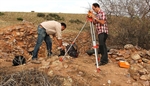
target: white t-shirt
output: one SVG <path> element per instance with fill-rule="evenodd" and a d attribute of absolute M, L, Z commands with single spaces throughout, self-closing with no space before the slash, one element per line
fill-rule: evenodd
<path fill-rule="evenodd" d="M 60 23 L 56 21 L 47 21 L 43 22 L 39 25 L 41 25 L 46 29 L 46 33 L 50 35 L 52 35 L 56 34 L 56 35 L 58 39 L 62 39 L 61 30 L 61 23 Z"/>

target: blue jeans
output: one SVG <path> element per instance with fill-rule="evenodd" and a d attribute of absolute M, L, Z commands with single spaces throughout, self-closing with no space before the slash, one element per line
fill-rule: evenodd
<path fill-rule="evenodd" d="M 38 52 L 41 45 L 43 41 L 43 39 L 46 43 L 47 48 L 48 52 L 51 52 L 52 46 L 52 41 L 50 37 L 46 32 L 45 28 L 43 28 L 39 26 L 38 26 L 37 30 L 38 32 L 38 36 L 37 41 L 35 47 L 33 51 L 33 55 L 32 59 L 37 59 L 38 55 Z"/>

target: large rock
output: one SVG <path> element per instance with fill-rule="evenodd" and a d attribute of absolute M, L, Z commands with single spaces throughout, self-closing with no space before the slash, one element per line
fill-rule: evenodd
<path fill-rule="evenodd" d="M 133 53 L 131 56 L 132 59 L 135 60 L 141 59 L 140 55 L 137 53 Z"/>
<path fill-rule="evenodd" d="M 137 72 L 143 68 L 143 66 L 135 64 L 134 64 L 132 65 L 131 65 L 129 69 L 129 73 L 130 73 L 132 78 L 135 80 L 139 80 L 140 76 L 139 72 Z"/>
<path fill-rule="evenodd" d="M 129 49 L 133 49 L 135 47 L 131 44 L 127 44 L 124 46 L 125 47 L 123 48 L 128 50 Z"/>

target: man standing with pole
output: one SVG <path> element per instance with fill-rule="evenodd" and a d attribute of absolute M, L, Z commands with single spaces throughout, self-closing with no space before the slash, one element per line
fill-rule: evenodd
<path fill-rule="evenodd" d="M 96 15 L 92 15 L 93 20 L 94 19 L 93 23 L 95 24 L 98 35 L 99 45 L 99 49 L 102 56 L 99 63 L 99 66 L 104 65 L 108 63 L 108 57 L 106 44 L 106 40 L 108 36 L 108 29 L 106 20 L 106 16 L 104 12 L 100 9 L 100 7 L 98 3 L 93 3 L 92 6 L 93 11 L 97 14 Z"/>

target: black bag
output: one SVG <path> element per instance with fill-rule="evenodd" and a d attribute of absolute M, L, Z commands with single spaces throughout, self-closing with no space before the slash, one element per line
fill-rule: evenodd
<path fill-rule="evenodd" d="M 65 54 L 65 50 L 61 49 L 60 50 L 60 54 L 57 56 L 64 56 Z"/>
<path fill-rule="evenodd" d="M 91 50 L 87 50 L 86 53 L 90 56 L 94 54 L 95 53 L 94 49 L 89 49 Z M 102 54 L 101 53 L 98 47 L 97 52 L 98 50 L 98 54 Z M 107 48 L 107 52 L 111 51 L 109 50 L 111 49 Z"/>
<path fill-rule="evenodd" d="M 13 66 L 16 66 L 21 65 L 26 63 L 26 59 L 22 56 L 15 56 L 15 58 L 13 60 Z"/>
<path fill-rule="evenodd" d="M 77 45 L 75 43 L 74 44 L 72 44 L 72 47 L 71 44 L 70 44 L 66 46 L 66 49 L 67 49 L 68 53 L 69 56 L 71 56 L 71 57 L 76 58 L 77 58 L 79 53 L 78 54 Z M 70 50 L 68 51 L 68 49 Z M 71 46 L 71 47 L 70 47 Z M 70 48 L 70 49 L 69 49 Z"/>

